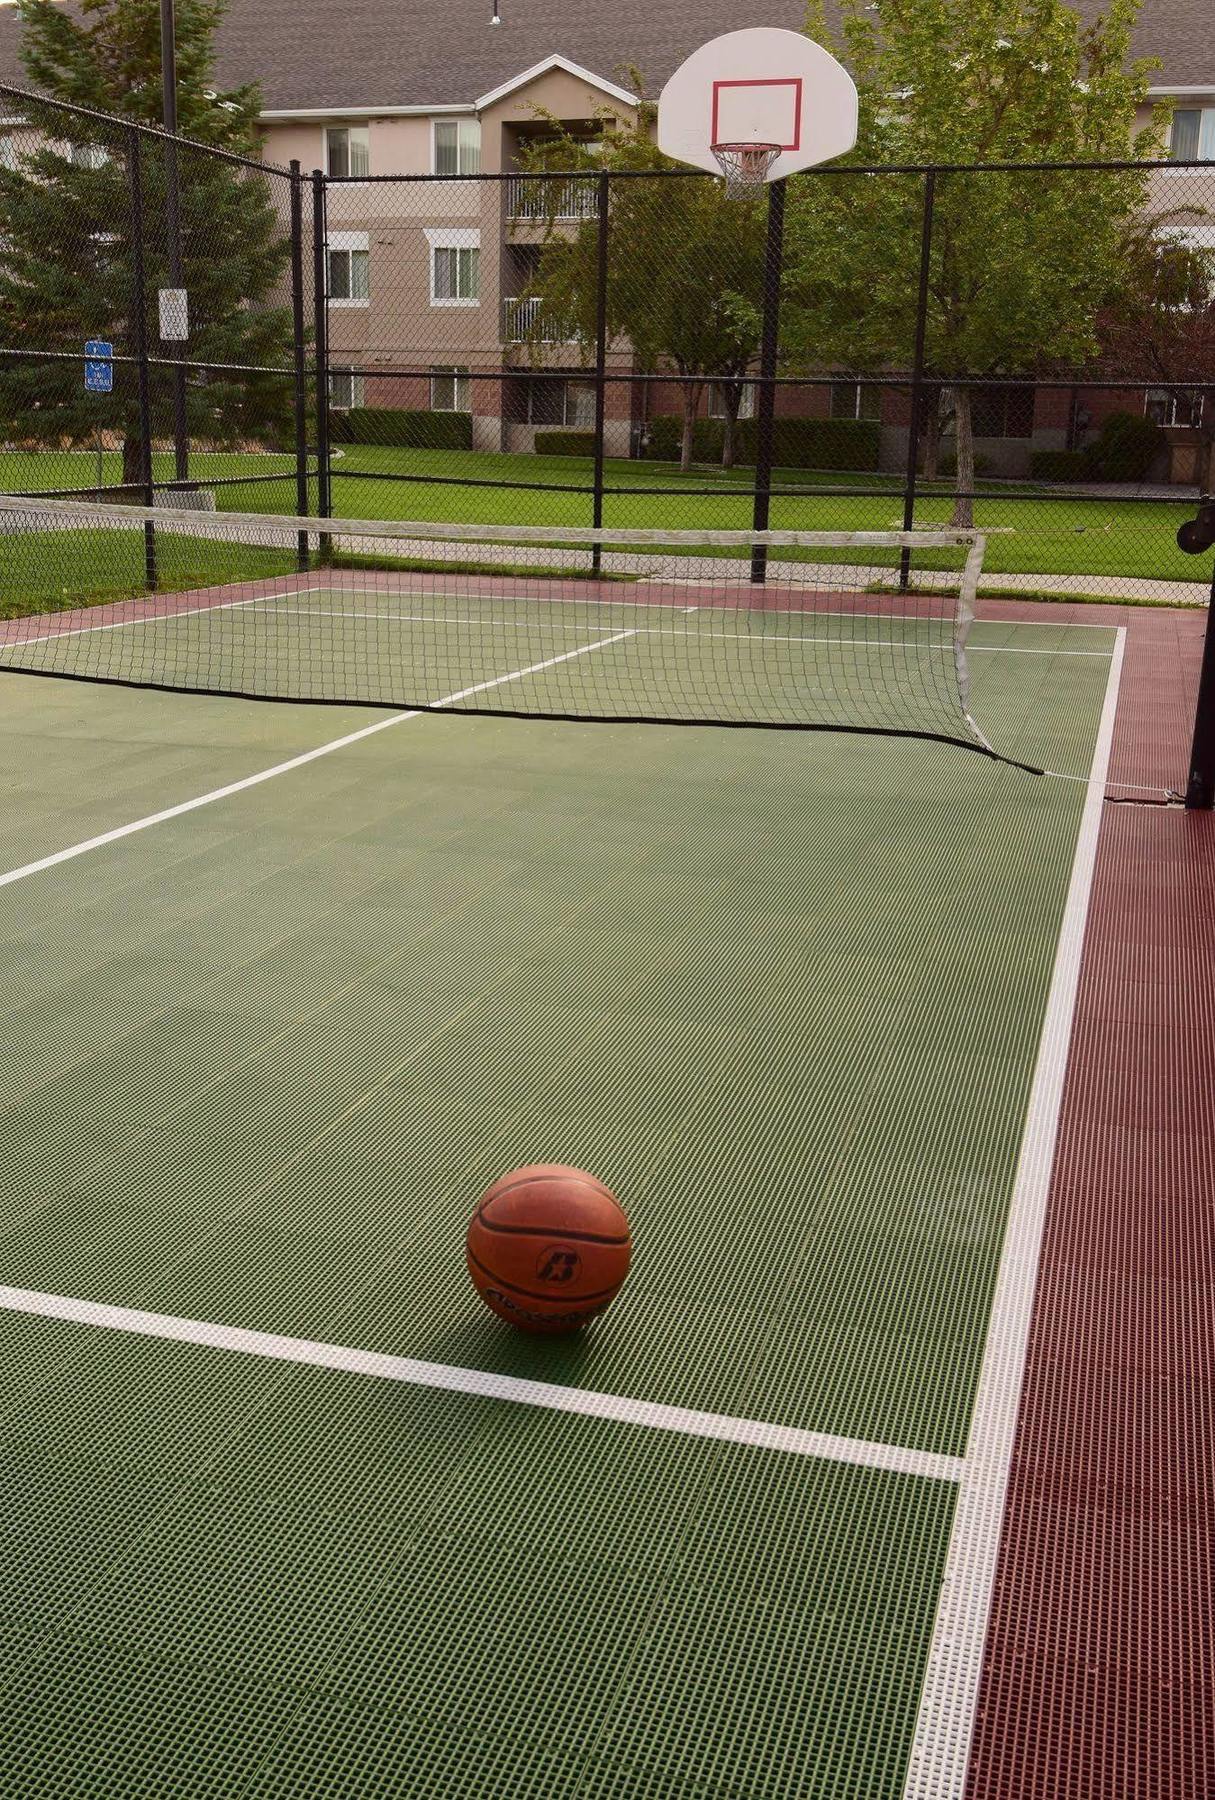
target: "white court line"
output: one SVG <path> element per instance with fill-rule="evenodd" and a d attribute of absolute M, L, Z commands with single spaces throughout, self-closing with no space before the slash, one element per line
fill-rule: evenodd
<path fill-rule="evenodd" d="M 1126 630 L 1118 628 L 1049 992 L 962 1477 L 904 1791 L 904 1800 L 962 1800 L 967 1772 L 1048 1197 L 1117 704 Z"/>
<path fill-rule="evenodd" d="M 6 650 L 73 637 L 123 629 L 129 626 L 140 626 L 241 607 L 252 608 L 260 603 L 258 596 L 249 599 L 225 602 L 216 602 L 167 614 L 154 613 L 98 624 L 45 633 L 38 636 L 0 641 L 0 653 Z M 329 590 L 316 589 L 311 591 L 323 592 Z"/>
<path fill-rule="evenodd" d="M 631 634 L 686 638 L 699 642 L 710 640 L 747 642 L 753 644 L 786 643 L 815 644 L 860 648 L 887 647 L 936 650 L 951 656 L 954 652 L 953 642 L 946 645 L 917 644 L 914 639 L 902 638 L 895 640 L 864 636 L 833 638 L 812 633 L 784 634 L 764 631 L 741 633 L 673 629 L 661 626 L 635 626 Z M 414 623 L 484 627 L 487 622 L 483 617 L 426 613 L 420 614 L 357 611 L 341 608 L 280 607 L 261 599 L 238 603 L 252 610 L 290 617 L 326 617 L 397 624 Z M 967 645 L 968 653 L 1013 654 L 1036 656 L 1071 656 L 1109 660 L 1109 650 L 1090 651 L 1016 647 L 1000 645 L 977 645 L 972 642 Z M 869 617 L 877 615 L 809 614 L 805 617 Z M 533 630 L 558 632 L 561 626 L 534 624 Z M 519 622 L 510 618 L 488 621 L 491 626 L 498 623 L 514 625 Z M 577 629 L 572 622 L 567 629 Z"/>
<path fill-rule="evenodd" d="M 462 1368 L 393 1355 L 0 1285 L 0 1309 L 290 1363 L 310 1365 L 409 1385 L 456 1392 L 650 1428 L 954 1483 L 963 1478 L 962 1460 L 953 1457 L 715 1413 L 706 1412 L 475 1369 Z"/>
<path fill-rule="evenodd" d="M 70 846 L 0 875 L 0 888 L 263 783 L 421 714 L 407 710 L 393 715 L 264 770 Z M 470 696 L 512 682 L 636 635 L 630 629 L 622 631 L 529 666 L 458 690 L 433 703 L 436 708 L 453 705 Z"/>

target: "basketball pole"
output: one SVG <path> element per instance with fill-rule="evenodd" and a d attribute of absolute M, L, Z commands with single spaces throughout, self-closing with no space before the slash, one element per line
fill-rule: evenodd
<path fill-rule="evenodd" d="M 778 357 L 780 300 L 783 258 L 786 182 L 783 178 L 769 183 L 767 230 L 763 285 L 763 311 L 761 341 L 753 528 L 758 532 L 767 530 L 769 526 L 774 433 L 775 379 Z M 761 585 L 766 579 L 767 547 L 756 543 L 752 548 L 751 581 Z"/>

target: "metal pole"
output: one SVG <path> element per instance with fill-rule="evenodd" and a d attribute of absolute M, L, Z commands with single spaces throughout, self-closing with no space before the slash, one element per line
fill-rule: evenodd
<path fill-rule="evenodd" d="M 140 132 L 132 126 L 129 132 L 128 162 L 131 199 L 132 272 L 131 319 L 132 346 L 137 362 L 137 384 L 140 430 L 140 472 L 144 503 L 150 509 L 154 503 L 151 414 L 147 338 L 145 276 L 143 245 L 143 195 Z M 150 592 L 157 588 L 155 526 L 149 521 L 144 524 L 145 561 L 145 584 Z"/>
<path fill-rule="evenodd" d="M 915 339 L 911 391 L 911 413 L 908 433 L 903 518 L 903 531 L 914 530 L 917 487 L 919 442 L 923 419 L 923 390 L 928 302 L 935 195 L 935 170 L 929 169 L 925 177 Z M 900 558 L 900 590 L 906 592 L 910 585 L 911 551 L 905 547 Z"/>
<path fill-rule="evenodd" d="M 295 433 L 296 509 L 298 514 L 305 515 L 309 512 L 306 349 L 305 342 L 303 229 L 302 224 L 302 180 L 300 162 L 294 158 L 290 164 L 290 217 L 294 384 L 293 403 Z M 297 533 L 298 568 L 305 572 L 309 566 L 309 546 L 307 532 Z"/>
<path fill-rule="evenodd" d="M 185 287 L 180 214 L 179 168 L 176 139 L 177 127 L 177 93 L 174 0 L 160 0 L 163 126 L 169 137 L 164 146 L 169 278 L 172 288 L 181 289 Z M 174 441 L 176 480 L 183 481 L 189 478 L 189 449 L 185 368 L 178 366 L 173 373 Z M 182 346 L 178 344 L 174 353 L 180 357 Z"/>
<path fill-rule="evenodd" d="M 317 475 L 318 517 L 331 516 L 327 315 L 326 195 L 324 175 L 318 170 L 311 175 L 313 206 L 313 269 L 316 409 L 317 425 Z M 323 556 L 328 554 L 329 540 L 322 540 L 320 548 Z"/>
<path fill-rule="evenodd" d="M 753 522 L 755 531 L 765 531 L 769 524 L 773 451 L 776 367 L 778 352 L 786 183 L 782 178 L 769 185 L 767 231 L 764 272 L 764 293 L 757 423 L 757 443 Z M 766 577 L 767 547 L 756 544 L 752 548 L 751 581 L 762 584 Z"/>
<path fill-rule="evenodd" d="M 603 524 L 606 388 L 608 250 L 610 187 L 608 171 L 602 169 L 597 180 L 598 228 L 597 243 L 595 402 L 593 496 L 593 528 L 600 529 Z M 599 573 L 602 562 L 602 548 L 597 542 L 592 549 L 592 572 Z"/>
<path fill-rule="evenodd" d="M 1197 701 L 1188 782 L 1185 803 L 1190 810 L 1208 810 L 1215 806 L 1215 577 L 1213 577 L 1206 627 Z"/>

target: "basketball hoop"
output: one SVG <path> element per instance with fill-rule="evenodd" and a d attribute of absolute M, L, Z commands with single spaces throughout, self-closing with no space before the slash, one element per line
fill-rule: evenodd
<path fill-rule="evenodd" d="M 746 198 L 763 186 L 771 169 L 781 153 L 781 145 L 765 142 L 714 143 L 711 148 L 724 180 L 726 195 L 732 198 Z"/>

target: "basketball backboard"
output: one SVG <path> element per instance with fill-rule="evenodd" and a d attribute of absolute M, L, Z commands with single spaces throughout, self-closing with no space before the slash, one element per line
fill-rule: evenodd
<path fill-rule="evenodd" d="M 771 144 L 779 151 L 766 174 L 771 181 L 844 154 L 857 140 L 858 94 L 849 74 L 828 51 L 800 33 L 762 26 L 724 34 L 695 50 L 668 80 L 658 101 L 658 148 L 674 159 L 717 173 L 721 168 L 713 146 Z"/>

